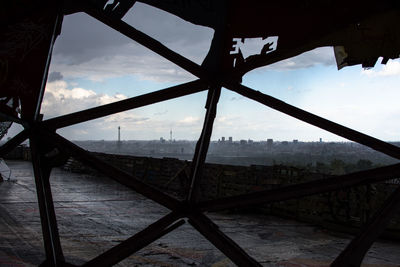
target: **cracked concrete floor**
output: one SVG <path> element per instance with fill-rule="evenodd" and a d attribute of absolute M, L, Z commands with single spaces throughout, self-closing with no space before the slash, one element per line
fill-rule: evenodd
<path fill-rule="evenodd" d="M 51 181 L 55 207 L 63 250 L 67 262 L 80 265 L 136 233 L 167 213 L 166 209 L 153 202 L 110 180 L 83 174 L 70 173 L 59 169 L 53 169 Z M 349 241 L 351 236 L 327 231 L 313 225 L 262 215 L 243 215 L 224 213 L 207 214 L 224 232 L 239 244 L 252 256 L 266 266 L 285 266 L 290 267 L 299 266 L 327 266 Z M 0 266 L 38 266 L 44 259 L 40 221 L 33 176 L 32 168 L 29 162 L 17 161 L 6 161 L 13 172 L 14 179 L 0 183 Z M 187 223 L 133 255 L 118 264 L 118 266 L 235 266 Z M 372 246 L 362 266 L 388 266 L 400 266 L 400 243 L 381 240 Z"/>

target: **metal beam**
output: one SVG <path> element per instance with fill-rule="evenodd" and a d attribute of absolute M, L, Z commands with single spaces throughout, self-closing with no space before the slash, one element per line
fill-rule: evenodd
<path fill-rule="evenodd" d="M 201 134 L 197 143 L 192 163 L 190 176 L 191 180 L 187 199 L 189 203 L 197 202 L 199 197 L 201 180 L 212 133 L 214 121 L 215 121 L 217 111 L 217 107 L 220 97 L 222 87 L 220 82 L 215 82 L 210 84 L 206 104 L 207 111 L 205 117 Z M 233 63 L 233 58 L 229 55 L 232 48 L 232 38 L 228 31 L 226 24 L 227 20 L 226 1 L 218 1 L 214 4 L 220 10 L 219 17 L 216 22 L 214 36 L 208 53 L 203 62 L 202 67 L 220 79 L 223 77 L 223 74 L 226 69 L 231 70 Z"/>
<path fill-rule="evenodd" d="M 400 208 L 400 187 L 398 187 L 389 197 L 384 203 L 381 208 L 377 211 L 372 219 L 363 228 L 360 234 L 355 237 L 335 260 L 331 265 L 331 267 L 349 267 L 360 266 L 365 255 L 369 249 L 379 236 L 381 235 L 392 218 L 397 215 Z"/>
<path fill-rule="evenodd" d="M 69 114 L 47 120 L 42 123 L 46 128 L 57 129 L 95 119 L 128 110 L 141 107 L 176 98 L 203 91 L 207 89 L 207 85 L 203 82 L 199 80 L 194 81 L 171 87 L 154 92 L 134 97 L 128 99 L 105 105 Z"/>
<path fill-rule="evenodd" d="M 204 121 L 203 128 L 201 135 L 196 145 L 195 153 L 193 159 L 191 169 L 191 184 L 189 190 L 188 196 L 187 198 L 189 202 L 195 202 L 198 200 L 198 196 L 200 188 L 200 183 L 204 165 L 208 150 L 212 133 L 213 125 L 216 116 L 217 106 L 219 99 L 221 91 L 221 87 L 217 87 L 209 90 L 210 98 L 210 102 L 209 106 L 207 110 L 206 117 Z"/>
<path fill-rule="evenodd" d="M 199 203 L 199 209 L 206 211 L 214 211 L 233 208 L 241 207 L 258 204 L 264 204 L 276 202 L 313 195 L 361 185 L 379 182 L 400 176 L 400 164 L 397 164 L 389 166 L 383 167 L 330 178 L 322 179 L 304 183 L 286 186 L 277 189 L 267 190 L 231 197 L 206 201 Z"/>
<path fill-rule="evenodd" d="M 27 130 L 25 129 L 9 140 L 4 144 L 0 147 L 0 157 L 3 157 L 14 149 L 23 142 L 29 137 L 29 130 Z"/>
<path fill-rule="evenodd" d="M 177 53 L 168 48 L 158 41 L 133 27 L 125 22 L 119 19 L 114 18 L 110 16 L 105 12 L 97 8 L 87 5 L 82 7 L 86 13 L 91 16 L 105 24 L 149 49 L 163 57 L 197 77 L 207 79 L 208 75 L 199 65 Z"/>
<path fill-rule="evenodd" d="M 17 113 L 12 109 L 14 108 L 9 107 L 4 103 L 0 103 L 0 116 L 1 120 L 13 122 L 23 125 L 26 125 L 26 123 L 15 115 Z"/>
<path fill-rule="evenodd" d="M 41 105 L 43 100 L 48 74 L 54 43 L 56 39 L 60 32 L 58 31 L 61 29 L 61 25 L 63 20 L 63 15 L 61 12 L 61 7 L 60 2 L 58 2 L 56 8 L 55 12 L 57 12 L 57 13 L 54 19 L 54 23 L 53 26 L 51 39 L 49 41 L 49 46 L 42 79 L 40 88 L 38 93 L 37 98 L 36 106 L 33 120 L 35 121 L 39 120 L 40 116 Z"/>
<path fill-rule="evenodd" d="M 54 206 L 49 179 L 50 177 L 51 168 L 45 165 L 45 160 L 40 150 L 41 145 L 37 134 L 34 134 L 30 139 L 30 143 L 35 180 L 42 227 L 42 232 L 46 256 L 45 264 L 48 266 L 63 266 L 65 260 L 63 255 L 57 225 L 56 214 L 55 216 Z"/>
<path fill-rule="evenodd" d="M 263 266 L 251 257 L 239 246 L 231 239 L 218 229 L 218 226 L 211 221 L 208 217 L 201 213 L 194 213 L 189 215 L 189 223 L 218 249 L 222 252 L 238 266 Z"/>
<path fill-rule="evenodd" d="M 181 220 L 172 225 L 180 216 L 176 213 L 172 212 L 157 221 L 146 228 L 114 247 L 86 263 L 82 266 L 88 267 L 91 266 L 95 267 L 104 266 L 110 266 L 114 265 L 150 244 L 151 243 L 172 231 L 184 224 L 185 220 Z"/>
<path fill-rule="evenodd" d="M 362 133 L 323 118 L 301 109 L 286 103 L 280 100 L 237 83 L 224 83 L 224 87 L 236 92 L 241 95 L 256 101 L 269 107 L 320 128 L 345 138 L 367 146 L 375 150 L 400 160 L 400 147 L 395 146 L 388 143 Z"/>

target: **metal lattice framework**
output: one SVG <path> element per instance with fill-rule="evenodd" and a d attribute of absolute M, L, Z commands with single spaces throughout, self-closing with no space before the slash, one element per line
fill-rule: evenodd
<path fill-rule="evenodd" d="M 341 45 L 342 35 L 337 32 L 345 28 L 355 20 L 366 19 L 398 11 L 398 6 L 393 6 L 393 1 L 363 1 L 366 7 L 357 13 L 347 17 L 340 23 L 333 23 L 323 31 L 316 26 L 316 30 L 307 33 L 304 38 L 295 37 L 297 42 L 272 52 L 248 58 L 233 66 L 233 60 L 240 58 L 230 54 L 233 37 L 246 37 L 246 31 L 236 31 L 227 27 L 230 13 L 218 0 L 220 19 L 209 24 L 201 19 L 193 19 L 200 24 L 214 27 L 215 33 L 209 54 L 201 66 L 176 53 L 159 42 L 121 20 L 123 16 L 136 1 L 117 1 L 106 5 L 106 1 L 45 1 L 28 14 L 34 20 L 38 14 L 45 18 L 45 35 L 39 48 L 41 55 L 33 57 L 37 69 L 27 78 L 32 90 L 21 90 L 2 82 L 2 96 L 17 97 L 21 103 L 21 117 L 2 102 L 0 113 L 4 120 L 16 122 L 24 126 L 24 130 L 1 147 L 0 154 L 4 155 L 29 138 L 37 192 L 46 257 L 42 266 L 70 266 L 64 258 L 59 235 L 49 179 L 52 168 L 62 163 L 67 157 L 71 156 L 94 168 L 127 187 L 169 209 L 170 213 L 111 249 L 89 261 L 83 266 L 109 266 L 115 264 L 180 226 L 187 221 L 191 225 L 238 266 L 262 266 L 225 234 L 204 213 L 208 211 L 215 211 L 258 204 L 272 203 L 387 180 L 394 176 L 400 176 L 400 164 L 396 164 L 321 180 L 286 186 L 281 188 L 214 200 L 199 201 L 199 185 L 217 111 L 217 107 L 222 87 L 295 118 L 398 159 L 400 159 L 400 148 L 333 122 L 286 103 L 266 94 L 256 91 L 241 84 L 242 75 L 255 68 L 285 59 L 322 45 Z M 117 102 L 42 121 L 40 111 L 53 44 L 60 31 L 63 15 L 82 11 L 144 46 L 198 77 L 197 80 Z M 204 122 L 191 165 L 191 183 L 185 200 L 178 200 L 101 160 L 56 133 L 58 129 L 117 113 L 207 90 L 208 94 Z M 400 207 L 400 191 L 399 187 L 334 261 L 330 266 L 359 266 L 368 250 Z M 173 13 L 172 1 L 149 1 L 143 1 Z M 178 15 L 190 21 L 194 14 L 175 11 Z M 371 60 L 349 62 L 348 64 L 361 63 L 367 67 Z M 286 26 L 278 29 L 285 37 Z M 35 4 L 24 3 L 31 9 Z M 248 35 L 260 34 L 248 31 Z M 361 3 L 355 0 L 354 7 Z M 315 4 L 319 1 L 306 1 Z M 392 57 L 390 53 L 382 56 Z M 297 1 L 285 1 L 293 4 Z M 273 9 L 279 8 L 271 4 Z"/>

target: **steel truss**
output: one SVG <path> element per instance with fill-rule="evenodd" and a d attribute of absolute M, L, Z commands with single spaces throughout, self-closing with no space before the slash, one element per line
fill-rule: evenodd
<path fill-rule="evenodd" d="M 21 123 L 25 129 L 0 148 L 2 156 L 29 138 L 36 184 L 46 256 L 46 261 L 40 266 L 73 266 L 65 262 L 59 236 L 49 180 L 51 169 L 59 164 L 68 156 L 72 156 L 140 194 L 169 209 L 170 213 L 111 249 L 89 261 L 83 266 L 109 266 L 115 264 L 187 222 L 191 225 L 238 266 L 262 266 L 219 229 L 207 216 L 204 212 L 221 210 L 257 204 L 263 204 L 298 198 L 386 180 L 395 175 L 400 176 L 400 164 L 392 165 L 316 181 L 286 186 L 281 188 L 214 200 L 200 201 L 198 197 L 200 180 L 209 144 L 221 89 L 225 88 L 302 121 L 361 144 L 400 160 L 400 148 L 325 119 L 240 84 L 240 78 L 243 73 L 232 67 L 232 59 L 229 54 L 232 38 L 222 27 L 218 30 L 211 47 L 216 56 L 201 66 L 178 54 L 152 38 L 124 22 L 120 18 L 111 16 L 103 10 L 88 6 L 83 6 L 84 12 L 151 50 L 199 78 L 197 80 L 128 99 L 43 121 L 38 113 L 28 118 L 21 118 L 14 117 L 14 121 Z M 185 200 L 178 200 L 94 156 L 56 133 L 58 129 L 105 116 L 196 93 L 204 90 L 208 91 L 205 116 L 203 128 L 197 144 L 191 168 L 191 180 L 190 189 Z M 369 248 L 384 230 L 390 220 L 400 208 L 400 186 L 386 201 L 371 220 L 362 228 L 360 232 L 330 266 L 359 266 Z M 250 70 L 259 66 L 259 61 L 250 61 L 240 68 Z M 267 55 L 263 55 L 264 65 L 279 60 L 276 54 L 271 54 L 269 60 Z M 48 67 L 48 63 L 43 71 L 43 79 L 45 79 Z M 54 18 L 54 28 L 59 24 L 59 18 Z M 42 98 L 38 97 L 36 107 L 40 107 Z M 52 53 L 49 45 L 49 58 Z M 56 35 L 54 31 L 52 43 Z"/>

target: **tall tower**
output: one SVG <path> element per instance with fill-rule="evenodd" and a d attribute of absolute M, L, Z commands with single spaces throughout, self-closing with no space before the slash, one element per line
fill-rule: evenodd
<path fill-rule="evenodd" d="M 172 143 L 172 128 L 170 131 L 170 140 Z"/>
<path fill-rule="evenodd" d="M 118 126 L 118 138 L 117 145 L 118 149 L 119 149 L 121 145 L 120 132 L 120 126 Z"/>

